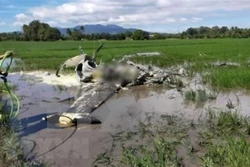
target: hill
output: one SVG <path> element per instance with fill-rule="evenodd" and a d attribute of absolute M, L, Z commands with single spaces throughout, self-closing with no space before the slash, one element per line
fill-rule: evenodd
<path fill-rule="evenodd" d="M 99 33 L 105 33 L 114 34 L 123 33 L 127 31 L 133 32 L 137 30 L 138 29 L 132 28 L 124 28 L 120 26 L 114 25 L 113 24 L 107 25 L 95 24 L 97 25 L 84 25 L 85 32 L 86 34 Z M 68 28 L 57 28 L 61 33 L 61 34 L 65 35 L 67 34 L 67 30 Z M 80 29 L 81 25 L 68 29 L 74 30 L 72 29 Z"/>

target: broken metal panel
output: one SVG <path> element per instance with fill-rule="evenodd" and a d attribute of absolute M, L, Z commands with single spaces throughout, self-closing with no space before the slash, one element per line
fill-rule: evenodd
<path fill-rule="evenodd" d="M 80 97 L 73 103 L 67 112 L 63 113 L 59 120 L 62 124 L 68 123 L 76 119 L 80 121 L 82 122 L 80 123 L 89 123 L 91 124 L 101 122 L 93 117 L 92 118 L 90 114 L 102 104 L 111 97 L 115 94 L 118 88 L 113 84 L 96 82 L 97 83 L 87 83 L 82 86 L 80 91 L 79 93 Z"/>
<path fill-rule="evenodd" d="M 67 60 L 61 65 L 58 68 L 56 72 L 56 76 L 60 77 L 60 75 L 59 74 L 62 69 L 66 68 L 75 67 L 75 69 L 76 73 L 82 82 L 87 82 L 91 81 L 91 75 L 94 68 L 96 68 L 97 64 L 96 63 L 96 58 L 99 52 L 102 48 L 104 44 L 103 42 L 94 52 L 92 57 L 86 54 L 82 54 L 74 57 Z"/>
<path fill-rule="evenodd" d="M 76 73 L 79 78 L 80 81 L 83 82 L 90 82 L 92 79 L 93 70 L 96 68 L 97 64 L 96 65 L 95 61 L 91 60 L 87 60 L 86 59 L 82 60 L 78 65 L 77 63 L 76 69 Z"/>
<path fill-rule="evenodd" d="M 56 71 L 56 76 L 60 77 L 59 73 L 60 73 L 62 69 L 67 68 L 73 67 L 75 68 L 78 64 L 78 63 L 86 58 L 86 54 L 82 54 L 84 55 L 79 55 L 71 58 L 67 60 L 62 64 L 60 65 Z"/>
<path fill-rule="evenodd" d="M 104 101 L 110 96 L 116 93 L 117 89 L 117 88 L 114 84 L 106 83 L 102 83 L 99 82 L 95 83 L 88 83 L 83 85 L 79 94 L 81 95 L 72 105 L 68 111 L 68 112 L 85 113 L 92 113 L 92 111 L 98 107 Z"/>

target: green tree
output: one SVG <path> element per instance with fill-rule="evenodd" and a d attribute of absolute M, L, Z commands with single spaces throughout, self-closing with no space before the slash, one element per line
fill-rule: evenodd
<path fill-rule="evenodd" d="M 48 24 L 44 23 L 42 23 L 38 20 L 35 20 L 31 22 L 30 21 L 29 25 L 23 25 L 24 38 L 25 40 L 42 41 L 53 40 L 57 40 L 61 38 L 61 34 L 60 34 L 59 30 L 55 29 L 56 28 L 51 28 Z"/>
<path fill-rule="evenodd" d="M 41 23 L 38 31 L 38 36 L 40 41 L 47 41 L 48 39 L 46 36 L 46 34 L 47 30 L 51 27 L 47 24 L 43 23 Z"/>
<path fill-rule="evenodd" d="M 136 40 L 144 40 L 149 39 L 149 33 L 141 30 L 136 30 L 132 36 L 133 39 Z"/>
<path fill-rule="evenodd" d="M 45 34 L 45 39 L 49 41 L 54 41 L 60 39 L 61 35 L 60 31 L 58 29 L 49 27 L 46 31 Z"/>
<path fill-rule="evenodd" d="M 81 30 L 77 29 L 74 29 L 74 31 L 72 31 L 72 35 L 71 36 L 73 40 L 81 40 L 83 36 L 82 37 L 82 33 Z"/>
<path fill-rule="evenodd" d="M 125 33 L 125 37 L 130 37 L 128 38 L 132 37 L 133 33 L 130 31 L 126 31 Z"/>
<path fill-rule="evenodd" d="M 84 26 L 80 26 L 80 29 L 83 33 L 85 30 Z"/>
<path fill-rule="evenodd" d="M 187 34 L 191 36 L 192 37 L 193 37 L 198 34 L 198 33 L 197 29 L 193 28 L 188 28 L 186 32 L 187 32 Z"/>
<path fill-rule="evenodd" d="M 67 29 L 67 33 L 66 31 L 67 35 L 71 36 L 72 35 L 72 31 L 68 28 Z"/>
<path fill-rule="evenodd" d="M 159 40 L 159 39 L 163 39 L 166 37 L 162 34 L 158 33 L 153 33 L 152 35 L 152 39 Z M 174 35 L 170 36 L 169 34 L 169 38 L 173 38 L 175 37 L 171 37 Z"/>

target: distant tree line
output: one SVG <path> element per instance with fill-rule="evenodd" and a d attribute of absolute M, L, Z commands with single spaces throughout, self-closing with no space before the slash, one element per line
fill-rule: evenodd
<path fill-rule="evenodd" d="M 78 29 L 67 29 L 67 34 L 65 35 L 61 34 L 59 30 L 37 20 L 35 20 L 28 24 L 30 25 L 22 25 L 23 32 L 0 33 L 0 41 L 10 40 L 25 41 L 46 41 L 69 40 L 96 40 L 100 39 L 111 40 L 153 40 L 173 38 L 185 39 L 206 38 L 250 38 L 250 29 L 246 28 L 242 28 L 234 27 L 229 28 L 225 26 L 221 27 L 215 26 L 211 28 L 202 26 L 198 28 L 189 28 L 181 33 L 172 34 L 160 33 L 151 33 L 141 30 L 137 30 L 133 33 L 128 31 L 124 33 L 113 34 L 105 33 L 85 34 L 84 27 L 83 25 Z"/>
<path fill-rule="evenodd" d="M 250 36 L 250 29 L 248 28 L 243 28 L 233 27 L 229 28 L 225 26 L 220 27 L 216 26 L 212 27 L 213 28 L 207 27 L 202 26 L 198 28 L 189 28 L 185 31 L 180 34 L 176 34 L 177 36 L 175 37 L 184 38 L 249 38 Z"/>
<path fill-rule="evenodd" d="M 80 29 L 76 29 L 70 30 L 72 29 L 67 29 L 67 36 L 64 36 L 63 39 L 76 40 L 86 39 L 89 40 L 103 39 L 108 40 L 123 40 L 127 39 L 142 40 L 148 40 L 149 38 L 149 33 L 145 31 L 139 30 L 137 30 L 133 33 L 129 31 L 128 31 L 124 33 L 113 34 L 105 33 L 100 33 L 84 34 L 84 27 L 82 26 L 81 25 Z"/>
<path fill-rule="evenodd" d="M 19 41 L 23 40 L 23 34 L 20 32 L 14 31 L 16 32 L 8 33 L 0 33 L 0 41 L 4 41 L 13 40 Z"/>

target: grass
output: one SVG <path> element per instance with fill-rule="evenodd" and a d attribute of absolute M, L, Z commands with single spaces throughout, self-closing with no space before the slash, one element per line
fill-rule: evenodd
<path fill-rule="evenodd" d="M 183 64 L 185 61 L 190 62 L 211 62 L 219 60 L 224 61 L 224 60 L 240 62 L 246 62 L 249 58 L 249 51 L 248 47 L 250 43 L 249 39 L 203 39 L 199 40 L 170 40 L 148 41 L 107 41 L 100 53 L 99 59 L 101 59 L 105 62 L 111 61 L 114 58 L 118 58 L 126 54 L 131 54 L 139 52 L 161 52 L 163 56 L 153 57 L 136 58 L 133 60 L 147 63 L 152 63 L 159 66 L 171 66 L 177 64 Z M 66 59 L 79 54 L 78 46 L 81 45 L 86 53 L 92 54 L 93 50 L 100 44 L 96 41 L 69 41 L 47 42 L 1 42 L 0 53 L 9 50 L 14 50 L 16 57 L 21 58 L 30 69 L 51 69 L 55 70 L 61 62 L 62 62 Z M 204 53 L 206 55 L 200 56 L 200 52 Z"/>
<path fill-rule="evenodd" d="M 163 115 L 160 117 L 154 117 L 140 122 L 136 131 L 131 132 L 129 131 L 121 133 L 114 138 L 112 145 L 112 149 L 108 150 L 100 155 L 94 164 L 102 164 L 108 166 L 120 166 L 145 167 L 156 166 L 154 167 L 173 166 L 179 167 L 186 166 L 219 167 L 239 167 L 237 166 L 246 167 L 250 166 L 250 143 L 249 139 L 250 135 L 250 118 L 242 116 L 236 111 L 226 111 L 212 110 L 210 109 L 207 113 L 206 117 L 200 121 L 196 122 L 173 116 Z M 118 154 L 117 150 L 121 150 L 119 154 Z"/>
<path fill-rule="evenodd" d="M 204 162 L 203 166 L 221 166 L 240 167 L 238 166 L 246 167 L 250 165 L 250 159 L 245 156 L 250 156 L 250 144 L 244 137 L 236 138 L 233 139 L 229 136 L 225 136 L 224 139 L 223 143 L 214 143 L 216 144 L 210 146 L 207 155 L 203 158 Z"/>
<path fill-rule="evenodd" d="M 123 163 L 128 164 L 131 166 L 181 166 L 181 159 L 177 157 L 177 152 L 175 147 L 176 143 L 172 141 L 168 141 L 163 138 L 155 138 L 153 142 L 153 149 L 150 150 L 147 146 L 143 145 L 141 145 L 135 149 L 133 146 L 125 147 L 123 145 L 123 153 L 124 159 Z"/>
<path fill-rule="evenodd" d="M 3 104 L 2 104 L 0 108 L 0 115 L 2 115 L 2 117 L 0 120 L 0 166 L 3 167 L 42 167 L 41 163 L 28 161 L 24 156 L 22 148 L 20 144 L 19 137 L 11 123 L 11 119 L 12 118 L 8 117 L 8 111 L 7 113 Z"/>
<path fill-rule="evenodd" d="M 198 107 L 202 107 L 205 103 L 206 101 L 211 100 L 215 100 L 217 98 L 217 94 L 214 92 L 208 92 L 208 91 L 204 89 L 200 89 L 196 90 L 191 89 L 184 92 L 184 99 L 187 104 L 193 103 Z"/>
<path fill-rule="evenodd" d="M 226 68 L 214 69 L 207 79 L 211 81 L 212 86 L 217 87 L 222 87 L 226 89 L 235 88 L 250 89 L 250 85 L 248 84 L 250 81 L 250 73 L 248 67 L 246 66 L 247 67 L 242 67 Z"/>
<path fill-rule="evenodd" d="M 196 40 L 173 40 L 139 41 L 107 41 L 103 49 L 99 52 L 98 60 L 102 60 L 104 62 L 110 62 L 113 58 L 117 59 L 123 57 L 121 56 L 141 52 L 160 52 L 162 56 L 136 57 L 132 58 L 133 61 L 142 63 L 153 64 L 162 67 L 167 67 L 186 63 L 193 64 L 188 71 L 189 75 L 191 75 L 195 72 L 201 72 L 206 71 L 210 73 L 207 77 L 206 81 L 212 84 L 212 86 L 224 89 L 229 89 L 233 88 L 242 89 L 250 89 L 249 82 L 250 80 L 248 66 L 250 51 L 248 47 L 250 44 L 250 39 L 198 39 Z M 46 42 L 1 42 L 0 54 L 8 50 L 14 50 L 16 58 L 20 58 L 23 62 L 17 62 L 17 66 L 15 70 L 56 70 L 57 67 L 68 58 L 78 55 L 79 53 L 78 47 L 81 45 L 86 53 L 92 54 L 99 44 L 97 41 L 68 41 Z M 236 62 L 242 65 L 239 67 L 215 67 L 211 65 L 212 62 L 216 62 L 218 61 Z"/>
<path fill-rule="evenodd" d="M 0 166 L 3 167 L 40 167 L 45 166 L 38 162 L 31 162 L 27 160 L 24 156 L 22 148 L 20 144 L 19 138 L 18 134 L 13 126 L 13 122 L 14 118 L 10 115 L 7 101 L 1 94 L 0 103 L 0 154 Z M 0 92 L 2 91 L 1 90 L 5 90 L 5 85 L 4 87 L 1 83 L 0 87 Z M 15 86 L 11 86 L 9 89 L 14 90 Z"/>
<path fill-rule="evenodd" d="M 206 119 L 196 123 L 192 121 L 172 116 L 164 115 L 156 119 L 149 119 L 145 121 L 141 121 L 135 131 L 125 131 L 119 134 L 112 134 L 113 141 L 112 147 L 98 156 L 95 164 L 101 163 L 107 166 L 111 166 L 118 162 L 119 166 L 131 166 L 135 167 L 158 166 L 187 166 L 191 164 L 198 166 L 208 167 L 212 166 L 216 167 L 225 166 L 230 167 L 243 166 L 250 167 L 250 145 L 249 141 L 250 129 L 249 119 L 241 116 L 236 112 L 228 111 L 224 112 L 210 111 Z M 202 82 L 212 85 L 214 88 L 225 89 L 250 89 L 250 74 L 248 64 L 250 53 L 249 47 L 250 39 L 200 39 L 198 40 L 173 40 L 151 41 L 107 41 L 98 58 L 99 61 L 110 62 L 113 58 L 118 59 L 124 55 L 133 54 L 139 52 L 160 52 L 162 56 L 152 57 L 136 57 L 132 58 L 133 61 L 147 64 L 151 64 L 163 67 L 169 67 L 187 64 L 186 70 L 191 78 L 197 73 L 204 73 Z M 56 42 L 1 42 L 0 54 L 8 50 L 15 51 L 15 57 L 23 60 L 17 62 L 17 67 L 13 70 L 55 70 L 62 62 L 71 57 L 79 54 L 78 47 L 79 45 L 83 46 L 84 51 L 90 54 L 97 48 L 99 42 L 89 41 L 60 41 Z M 0 166 L 28 166 L 32 164 L 24 159 L 18 140 L 18 136 L 8 123 L 9 119 L 6 119 L 5 123 L 1 123 L 0 132 Z M 189 90 L 184 93 L 184 99 L 197 105 L 204 104 L 207 100 L 216 99 L 216 94 L 210 93 L 205 90 Z M 213 66 L 211 63 L 219 61 L 235 62 L 241 65 L 238 67 L 226 66 Z M 116 159 L 114 151 L 118 146 L 121 150 L 120 155 L 120 159 Z M 227 107 L 232 110 L 234 108 L 232 102 L 229 101 Z M 176 81 L 179 88 L 185 86 L 182 82 Z M 0 85 L 1 91 L 4 85 Z M 59 85 L 58 89 L 63 89 Z"/>
<path fill-rule="evenodd" d="M 31 162 L 27 160 L 24 156 L 22 148 L 19 141 L 19 137 L 15 130 L 8 125 L 2 125 L 1 123 L 0 128 L 0 151 L 1 149 L 0 156 L 0 166 L 3 167 L 43 167 L 40 162 Z"/>
<path fill-rule="evenodd" d="M 207 141 L 205 145 L 206 153 L 203 158 L 203 162 L 204 166 L 223 166 L 236 167 L 240 166 L 245 167 L 250 166 L 250 144 L 249 139 L 250 131 L 250 122 L 249 118 L 241 116 L 236 112 L 229 111 L 225 112 L 220 112 L 216 117 L 216 113 L 210 110 L 210 116 L 208 120 L 208 125 L 205 131 L 202 132 L 203 139 Z M 211 133 L 214 132 L 214 134 Z"/>

